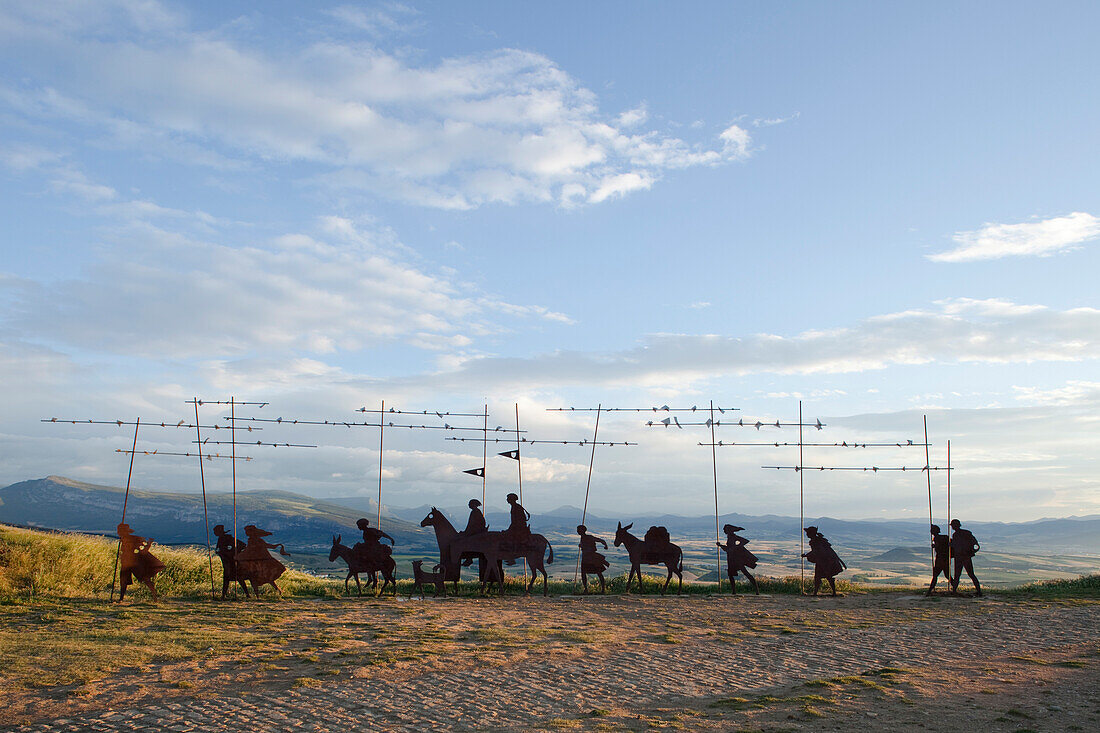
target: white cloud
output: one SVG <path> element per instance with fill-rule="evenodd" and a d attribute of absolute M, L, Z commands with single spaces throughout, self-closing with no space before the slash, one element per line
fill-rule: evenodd
<path fill-rule="evenodd" d="M 360 189 L 432 207 L 466 209 L 492 202 L 599 202 L 652 186 L 665 171 L 733 162 L 750 154 L 749 132 L 734 124 L 705 146 L 642 127 L 647 117 L 644 104 L 612 118 L 599 112 L 597 96 L 544 55 L 513 49 L 419 64 L 371 46 L 332 39 L 266 53 L 232 38 L 232 28 L 213 33 L 176 27 L 179 20 L 154 2 L 115 5 L 115 10 L 160 32 L 146 36 L 131 30 L 114 35 L 98 15 L 59 8 L 47 15 L 19 2 L 0 21 L 0 42 L 6 42 L 26 82 L 3 93 L 7 106 L 30 118 L 66 118 L 106 128 L 116 144 L 171 147 L 177 157 L 196 147 L 207 151 L 205 158 L 189 155 L 194 164 L 232 166 L 235 157 L 268 166 L 302 162 L 313 166 L 310 181 L 344 189 Z M 398 6 L 371 10 L 343 5 L 331 12 L 343 24 L 385 31 L 411 12 Z M 36 53 L 24 53 L 27 42 L 34 42 Z"/>
<path fill-rule="evenodd" d="M 648 336 L 637 348 L 613 353 L 554 352 L 520 360 L 472 355 L 449 374 L 433 375 L 435 384 L 477 382 L 498 385 L 631 385 L 648 388 L 671 387 L 682 389 L 693 380 L 757 374 L 836 374 L 885 369 L 891 366 L 939 363 L 998 363 L 1066 362 L 1100 359 L 1100 309 L 1078 308 L 1060 311 L 1037 305 L 1020 305 L 1001 300 L 956 299 L 937 303 L 936 309 L 907 311 L 871 317 L 856 325 L 827 331 L 807 331 L 794 336 L 762 334 L 739 337 L 714 335 L 661 334 Z"/>
<path fill-rule="evenodd" d="M 1084 212 L 1075 212 L 1068 215 L 1030 222 L 1015 224 L 985 224 L 980 230 L 955 233 L 953 237 L 958 246 L 952 250 L 927 256 L 930 260 L 938 262 L 965 262 L 995 259 L 1012 256 L 1047 256 L 1077 248 L 1082 244 L 1100 237 L 1100 218 Z"/>
<path fill-rule="evenodd" d="M 322 354 L 353 351 L 395 341 L 430 350 L 465 348 L 473 336 L 500 332 L 500 318 L 528 318 L 557 323 L 570 322 L 566 315 L 537 306 L 513 305 L 474 291 L 443 274 L 430 274 L 400 259 L 403 248 L 387 243 L 387 233 L 375 238 L 341 217 L 326 217 L 320 223 L 320 235 L 286 234 L 262 244 L 234 248 L 164 230 L 137 217 L 118 233 L 119 244 L 105 250 L 82 278 L 44 284 L 9 277 L 0 284 L 14 303 L 5 325 L 45 341 L 109 353 L 137 355 L 158 360 L 242 356 L 257 352 Z"/>

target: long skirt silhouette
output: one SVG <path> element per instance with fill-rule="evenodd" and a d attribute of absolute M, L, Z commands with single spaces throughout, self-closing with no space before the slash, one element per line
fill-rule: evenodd
<path fill-rule="evenodd" d="M 279 590 L 275 582 L 286 570 L 285 565 L 269 553 L 269 549 L 280 549 L 281 554 L 287 554 L 281 544 L 269 544 L 262 538 L 272 534 L 249 524 L 244 530 L 249 539 L 245 549 L 240 552 L 237 557 L 237 577 L 242 580 L 249 580 L 254 590 L 265 584 L 270 584 Z"/>

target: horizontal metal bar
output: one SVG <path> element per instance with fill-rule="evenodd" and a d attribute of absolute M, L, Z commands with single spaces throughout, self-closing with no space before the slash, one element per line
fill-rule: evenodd
<path fill-rule="evenodd" d="M 698 443 L 699 446 L 716 446 L 720 447 L 737 446 L 793 447 L 844 447 L 857 448 L 880 447 L 925 447 L 925 443 L 916 443 L 912 441 L 892 443 L 859 443 L 842 441 L 837 443 L 813 443 L 807 442 L 803 443 L 791 442 L 739 442 L 719 441 L 715 443 Z"/>
<path fill-rule="evenodd" d="M 667 406 L 659 407 L 633 408 L 577 408 L 573 407 L 561 408 L 546 408 L 546 411 L 581 412 L 655 412 L 708 412 L 710 407 L 702 407 L 694 406 L 690 408 L 671 408 Z M 730 407 L 722 408 L 715 405 L 714 409 L 721 413 L 728 411 L 738 411 L 742 408 L 734 408 Z"/>
<path fill-rule="evenodd" d="M 493 429 L 487 429 L 479 427 L 466 427 L 445 425 L 441 426 L 415 425 L 407 425 L 391 423 L 376 423 L 345 421 L 319 421 L 277 418 L 273 419 L 267 419 L 251 417 L 239 417 L 223 416 L 224 420 L 247 422 L 262 422 L 295 425 L 299 424 L 322 425 L 341 427 L 376 427 L 463 431 L 471 431 L 495 433 L 518 433 L 515 429 L 506 428 L 499 426 Z M 520 434 L 528 431 L 521 429 Z"/>
<path fill-rule="evenodd" d="M 865 472 L 894 471 L 909 471 L 918 472 L 943 470 L 948 471 L 955 470 L 954 468 L 942 467 L 929 467 L 925 466 L 917 467 L 879 467 L 875 466 L 869 467 L 834 467 L 812 466 L 762 466 L 761 468 L 768 469 L 806 471 L 861 471 Z"/>
<path fill-rule="evenodd" d="M 218 424 L 208 425 L 196 425 L 181 421 L 175 424 L 163 422 L 158 423 L 152 422 L 140 422 L 141 427 L 184 428 L 195 428 L 219 430 L 228 430 L 229 426 L 222 426 Z M 137 425 L 137 422 L 117 420 L 74 420 L 54 418 L 40 420 L 40 422 L 53 423 L 80 424 L 106 424 L 120 426 L 124 426 Z M 257 428 L 248 427 L 247 430 L 263 430 L 263 428 L 255 427 Z"/>
<path fill-rule="evenodd" d="M 484 413 L 462 413 L 442 412 L 429 410 L 417 411 L 408 411 L 392 409 L 382 410 L 376 410 L 363 407 L 355 410 L 356 412 L 372 414 L 390 414 L 413 415 L 434 415 L 440 418 L 447 417 L 484 417 Z"/>
<path fill-rule="evenodd" d="M 249 406 L 256 406 L 262 408 L 270 404 L 269 402 L 248 402 L 231 400 L 225 401 L 197 400 L 197 404 L 201 406 L 205 404 L 214 405 L 226 405 Z M 185 403 L 190 404 L 196 404 L 196 400 L 186 400 Z"/>
<path fill-rule="evenodd" d="M 294 447 L 317 448 L 317 445 L 278 443 L 268 443 L 257 441 L 221 441 L 205 439 L 201 441 L 202 445 L 211 444 L 237 445 L 248 446 L 290 447 Z M 197 440 L 190 443 L 196 444 L 201 443 Z"/>
<path fill-rule="evenodd" d="M 785 422 L 778 420 L 774 422 L 764 421 L 746 422 L 744 418 L 740 418 L 737 422 L 723 422 L 719 420 L 712 421 L 715 427 L 728 426 L 747 427 L 759 429 L 763 427 L 785 428 L 798 427 L 812 427 L 820 430 L 827 425 L 818 420 L 813 423 Z M 711 421 L 701 422 L 680 422 L 673 417 L 657 421 L 647 421 L 646 427 L 691 427 L 696 426 L 711 427 Z"/>
<path fill-rule="evenodd" d="M 234 459 L 232 455 L 209 454 L 182 452 L 175 452 L 152 450 L 130 450 L 116 449 L 116 453 L 126 454 L 145 455 L 149 456 L 158 455 L 194 457 L 201 457 L 209 460 L 217 458 L 226 459 Z M 249 456 L 235 456 L 237 460 L 251 461 L 253 458 Z"/>
<path fill-rule="evenodd" d="M 553 440 L 529 440 L 525 438 L 521 438 L 521 443 L 525 445 L 547 444 L 589 446 L 594 445 L 617 446 L 627 445 L 634 446 L 638 445 L 638 443 L 623 441 L 618 442 L 600 441 L 589 441 L 585 440 L 577 441 Z M 448 437 L 444 440 L 463 442 L 480 442 L 503 443 L 515 444 L 515 439 L 491 439 L 485 440 L 478 438 L 468 438 Z"/>

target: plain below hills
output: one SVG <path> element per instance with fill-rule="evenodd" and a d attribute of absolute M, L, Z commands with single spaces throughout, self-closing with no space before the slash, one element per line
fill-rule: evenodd
<path fill-rule="evenodd" d="M 354 524 L 359 517 L 368 517 L 373 525 L 378 506 L 368 497 L 318 499 L 287 491 L 241 491 L 237 493 L 237 527 L 252 523 L 273 533 L 272 541 L 285 543 L 288 549 L 327 554 L 333 535 L 343 534 L 344 544 L 354 544 L 359 533 Z M 0 490 L 0 522 L 25 526 L 113 535 L 122 513 L 123 488 L 95 485 L 56 476 L 19 482 Z M 1077 518 L 1044 519 L 1021 523 L 963 521 L 978 536 L 984 551 L 1100 555 L 1100 516 Z M 131 489 L 126 521 L 140 534 L 164 544 L 203 544 L 205 539 L 201 494 Z M 905 520 L 844 520 L 817 516 L 804 523 L 817 525 L 834 544 L 874 554 L 901 547 L 909 547 L 905 560 L 923 557 L 929 542 L 927 523 Z M 686 517 L 674 515 L 641 514 L 610 518 L 589 513 L 584 519 L 591 531 L 612 541 L 617 521 L 635 524 L 632 531 L 640 537 L 651 524 L 667 526 L 675 540 L 705 541 L 713 549 L 715 516 Z M 384 507 L 382 526 L 396 540 L 399 552 L 425 553 L 428 558 L 437 552 L 434 534 L 418 525 L 432 507 L 427 505 L 413 508 Z M 747 528 L 742 534 L 755 541 L 799 541 L 799 518 L 770 515 L 757 516 L 733 513 L 721 515 L 720 524 L 730 523 Z M 537 513 L 531 520 L 532 529 L 553 538 L 555 547 L 575 546 L 575 529 L 581 514 L 580 508 L 564 506 L 549 512 Z M 233 525 L 232 496 L 227 493 L 207 493 L 209 524 Z M 467 507 L 440 507 L 458 529 L 466 525 Z M 504 529 L 508 524 L 507 513 L 491 511 L 486 515 L 492 529 Z"/>

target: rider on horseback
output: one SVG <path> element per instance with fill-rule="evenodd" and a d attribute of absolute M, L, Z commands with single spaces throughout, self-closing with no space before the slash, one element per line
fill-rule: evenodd
<path fill-rule="evenodd" d="M 476 499 L 471 499 L 468 504 L 471 511 L 466 528 L 458 534 L 460 536 L 467 537 L 488 531 L 488 526 L 483 513 L 480 508 L 481 502 Z M 473 557 L 467 557 L 461 565 L 469 567 L 473 561 Z"/>
<path fill-rule="evenodd" d="M 505 534 L 505 545 L 514 552 L 522 551 L 530 542 L 531 532 L 528 523 L 531 515 L 518 502 L 519 496 L 514 493 L 509 493 L 506 498 L 507 502 L 511 505 L 510 512 L 510 525 Z M 506 563 L 513 566 L 516 560 L 512 559 Z"/>
<path fill-rule="evenodd" d="M 362 518 L 357 521 L 356 525 L 363 533 L 363 542 L 355 544 L 353 551 L 363 557 L 369 559 L 383 560 L 392 554 L 392 547 L 395 543 L 392 537 L 380 530 L 369 526 L 369 520 Z M 383 537 L 390 541 L 391 546 L 387 547 L 380 542 Z"/>

